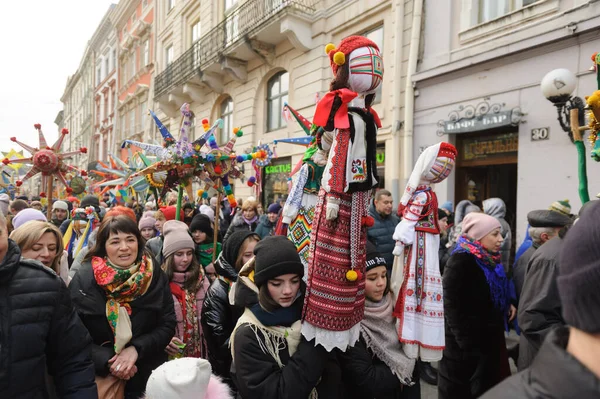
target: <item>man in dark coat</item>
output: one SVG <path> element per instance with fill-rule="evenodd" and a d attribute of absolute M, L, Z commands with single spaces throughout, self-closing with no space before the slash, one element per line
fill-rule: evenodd
<path fill-rule="evenodd" d="M 521 333 L 519 345 L 518 370 L 521 371 L 530 366 L 545 338 L 552 329 L 558 326 L 564 326 L 565 322 L 562 316 L 562 307 L 556 282 L 558 274 L 558 261 L 567 227 L 560 231 L 559 235 L 546 243 L 533 254 L 528 266 L 518 308 L 518 322 L 521 329 Z"/>
<path fill-rule="evenodd" d="M 380 252 L 386 261 L 388 272 L 391 272 L 394 259 L 392 252 L 395 246 L 395 242 L 392 237 L 396 227 L 400 220 L 397 216 L 393 214 L 393 201 L 390 191 L 382 189 L 376 192 L 373 204 L 369 207 L 369 215 L 374 218 L 374 225 L 367 230 L 368 239 L 376 246 L 378 252 Z"/>
<path fill-rule="evenodd" d="M 592 205 L 582 213 L 581 217 L 563 241 L 560 257 L 559 272 L 557 284 L 565 322 L 571 327 L 560 327 L 552 331 L 545 340 L 536 358 L 528 369 L 507 379 L 483 395 L 482 399 L 519 398 L 552 398 L 556 399 L 579 398 L 600 398 L 600 364 L 597 357 L 600 352 L 600 277 L 600 224 L 600 202 L 594 200 Z"/>
<path fill-rule="evenodd" d="M 94 369 L 91 357 L 91 338 L 72 307 L 69 292 L 60 277 L 37 261 L 25 260 L 21 259 L 21 251 L 14 241 L 8 239 L 6 221 L 0 213 L 0 396 L 4 398 L 26 399 L 31 398 L 44 398 L 56 394 L 47 391 L 46 370 L 53 377 L 56 393 L 60 398 L 97 398 Z"/>
<path fill-rule="evenodd" d="M 528 213 L 527 218 L 530 226 L 529 230 L 529 234 L 532 240 L 532 246 L 527 249 L 515 264 L 513 270 L 513 278 L 518 302 L 521 294 L 525 279 L 526 270 L 531 258 L 538 248 L 548 241 L 557 236 L 560 229 L 572 222 L 571 218 L 558 212 L 550 210 L 535 210 Z"/>

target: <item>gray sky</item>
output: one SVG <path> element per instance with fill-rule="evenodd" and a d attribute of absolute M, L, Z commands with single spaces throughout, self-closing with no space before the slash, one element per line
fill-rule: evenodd
<path fill-rule="evenodd" d="M 92 36 L 111 3 L 117 3 L 117 0 L 29 0 L 21 1 L 2 2 L 2 22 L 0 26 L 4 57 L 0 65 L 0 150 L 7 153 L 11 147 L 18 151 L 22 148 L 11 142 L 9 138 L 15 136 L 24 143 L 34 147 L 38 146 L 37 133 L 32 125 L 40 123 L 49 145 L 53 144 L 59 134 L 54 121 L 56 115 L 62 108 L 61 98 L 68 77 L 77 70 L 87 42 Z"/>

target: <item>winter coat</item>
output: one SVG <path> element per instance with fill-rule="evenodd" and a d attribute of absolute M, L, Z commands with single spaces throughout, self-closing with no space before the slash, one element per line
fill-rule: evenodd
<path fill-rule="evenodd" d="M 377 212 L 374 204 L 371 204 L 368 212 L 374 219 L 374 225 L 367 230 L 367 234 L 368 240 L 374 244 L 386 261 L 387 269 L 391 270 L 393 265 L 394 257 L 392 253 L 395 245 L 395 241 L 392 237 L 396 227 L 400 222 L 400 218 L 393 214 L 387 217 L 383 217 Z"/>
<path fill-rule="evenodd" d="M 238 399 L 308 399 L 312 391 L 316 387 L 319 398 L 326 398 L 330 399 L 343 398 L 341 382 L 341 372 L 335 355 L 329 353 L 321 346 L 315 346 L 313 342 L 308 342 L 302 337 L 298 347 L 293 356 L 289 355 L 287 343 L 283 342 L 277 349 L 283 368 L 279 366 L 273 357 L 263 349 L 265 338 L 262 332 L 248 324 L 242 324 L 235 332 L 235 340 L 233 345 L 234 359 L 233 371 L 238 391 Z M 252 301 L 247 296 L 251 289 L 245 290 L 238 289 L 242 285 L 239 280 L 233 295 L 235 304 L 239 305 Z M 305 297 L 301 296 L 297 301 L 303 301 Z"/>
<path fill-rule="evenodd" d="M 46 369 L 54 378 L 54 385 L 59 397 L 68 399 L 97 398 L 90 336 L 73 309 L 69 292 L 61 278 L 37 261 L 21 259 L 21 250 L 12 240 L 8 240 L 8 251 L 0 265 L 0 397 L 7 399 L 38 399 L 46 398 L 48 394 L 46 386 Z"/>
<path fill-rule="evenodd" d="M 142 393 L 145 389 L 147 381 L 152 371 L 167 360 L 165 349 L 174 335 L 176 323 L 173 301 L 167 277 L 155 261 L 154 265 L 152 280 L 145 294 L 130 302 L 132 337 L 130 344 L 135 347 L 138 353 L 138 358 L 136 365 L 139 371 L 126 383 L 126 392 L 137 393 Z M 90 261 L 86 261 L 70 283 L 69 287 L 73 301 L 79 315 L 92 337 L 93 342 L 92 357 L 95 367 L 96 375 L 105 376 L 109 374 L 108 360 L 114 356 L 114 336 L 106 316 L 106 296 L 102 288 L 96 283 Z"/>
<path fill-rule="evenodd" d="M 402 386 L 399 379 L 394 375 L 389 367 L 369 350 L 361 334 L 359 341 L 352 347 L 348 347 L 346 351 L 338 354 L 343 373 L 344 385 L 346 392 L 345 398 L 350 399 L 406 399 L 413 398 L 420 399 L 420 388 L 418 370 L 416 366 L 413 375 L 413 381 L 417 382 L 412 386 Z"/>
<path fill-rule="evenodd" d="M 152 238 L 146 242 L 146 249 L 150 251 L 153 257 L 153 258 L 157 260 L 158 264 L 162 265 L 164 261 L 162 252 L 163 244 L 164 239 L 162 235 Z"/>
<path fill-rule="evenodd" d="M 501 234 L 504 240 L 501 246 L 500 252 L 502 256 L 502 264 L 506 272 L 508 273 L 510 264 L 510 253 L 512 242 L 512 238 L 511 227 L 505 219 L 506 213 L 506 206 L 503 200 L 499 198 L 490 198 L 483 201 L 483 209 L 485 213 L 496 218 L 501 223 Z"/>
<path fill-rule="evenodd" d="M 235 215 L 223 239 L 223 244 L 231 234 L 237 231 L 247 230 L 255 232 L 258 226 L 259 218 L 257 217 L 256 221 L 249 225 L 244 221 L 241 210 L 239 213 Z"/>
<path fill-rule="evenodd" d="M 566 325 L 562 315 L 562 307 L 556 281 L 558 276 L 559 268 L 558 259 L 564 241 L 559 237 L 555 237 L 540 247 L 533 255 L 528 266 L 518 308 L 518 321 L 521 331 L 519 347 L 518 368 L 520 372 L 530 366 L 545 338 L 554 327 Z"/>
<path fill-rule="evenodd" d="M 256 304 L 258 300 L 257 294 L 245 286 L 239 288 L 245 292 L 240 298 L 244 298 L 244 303 L 237 305 L 231 305 L 228 297 L 232 282 L 237 281 L 238 274 L 234 267 L 229 264 L 221 254 L 214 264 L 218 277 L 211 285 L 206 295 L 201 315 L 201 321 L 206 340 L 208 351 L 208 359 L 211 364 L 213 373 L 221 377 L 233 388 L 235 387 L 231 379 L 230 372 L 232 359 L 229 344 L 231 334 L 238 320 L 245 308 Z"/>
<path fill-rule="evenodd" d="M 439 366 L 438 394 L 440 399 L 465 399 L 478 397 L 510 374 L 505 343 L 503 315 L 493 304 L 488 283 L 483 272 L 477 263 L 474 255 L 467 253 L 455 253 L 450 258 L 444 270 L 443 283 L 445 322 L 445 348 Z"/>
<path fill-rule="evenodd" d="M 255 233 L 259 235 L 261 239 L 274 234 L 274 230 L 276 226 L 276 223 L 271 223 L 268 218 L 265 214 L 264 217 L 261 217 L 257 227 L 255 231 Z"/>
<path fill-rule="evenodd" d="M 519 303 L 523 287 L 525 281 L 525 277 L 528 265 L 533 255 L 539 246 L 537 245 L 532 245 L 523 253 L 515 263 L 514 268 L 513 266 L 512 276 L 515 288 L 516 294 L 517 303 Z"/>
<path fill-rule="evenodd" d="M 482 396 L 482 399 L 502 399 L 507 398 L 532 399 L 553 398 L 557 399 L 584 398 L 600 398 L 600 379 L 576 359 L 566 351 L 570 331 L 564 327 L 559 327 L 550 333 L 544 342 L 536 358 L 528 369 L 511 377 L 495 387 Z"/>

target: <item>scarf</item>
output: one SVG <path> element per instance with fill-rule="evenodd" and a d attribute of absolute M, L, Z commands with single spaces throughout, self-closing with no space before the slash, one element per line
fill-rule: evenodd
<path fill-rule="evenodd" d="M 467 253 L 471 254 L 476 258 L 476 262 L 483 272 L 489 286 L 491 298 L 495 308 L 506 314 L 510 305 L 509 284 L 501 260 L 501 254 L 497 253 L 493 254 L 484 248 L 480 242 L 472 239 L 462 234 L 458 239 L 455 248 L 452 253 Z"/>
<path fill-rule="evenodd" d="M 403 385 L 413 385 L 412 376 L 415 365 L 415 359 L 408 358 L 404 352 L 401 345 L 398 340 L 398 334 L 392 312 L 394 303 L 392 294 L 388 293 L 380 302 L 373 302 L 367 299 L 365 301 L 365 308 L 364 317 L 360 325 L 362 336 L 369 350 L 378 358 L 389 367 L 392 372 L 400 381 Z"/>
<path fill-rule="evenodd" d="M 153 272 L 153 265 L 151 260 L 144 255 L 140 263 L 136 263 L 128 269 L 122 269 L 114 265 L 106 258 L 92 257 L 92 269 L 96 282 L 103 290 L 107 298 L 106 307 L 106 316 L 114 335 L 114 350 L 118 354 L 132 338 L 132 334 L 130 316 L 132 311 L 129 303 L 138 298 L 146 293 L 152 280 Z"/>
<path fill-rule="evenodd" d="M 248 219 L 243 216 L 242 217 L 243 221 L 247 224 L 251 226 L 251 225 L 257 221 L 258 217 L 258 215 L 255 215 L 252 219 Z"/>
<path fill-rule="evenodd" d="M 196 245 L 195 253 L 196 257 L 201 265 L 205 267 L 209 265 L 213 262 L 213 257 L 214 247 L 212 242 L 210 243 L 202 243 Z M 215 259 L 220 255 L 222 246 L 221 243 L 217 243 Z"/>
<path fill-rule="evenodd" d="M 257 303 L 250 308 L 255 317 L 264 325 L 268 327 L 277 326 L 290 327 L 294 323 L 301 318 L 303 303 L 303 301 L 297 299 L 301 296 L 299 292 L 295 302 L 288 308 L 281 307 L 271 312 L 265 310 Z"/>
<path fill-rule="evenodd" d="M 183 333 L 182 340 L 186 346 L 183 350 L 183 357 L 196 357 L 194 358 L 206 357 L 207 352 L 204 343 L 203 335 L 200 328 L 199 317 L 199 312 L 202 310 L 197 308 L 197 300 L 198 292 L 202 287 L 204 278 L 204 274 L 200 273 L 198 282 L 191 291 L 183 288 L 184 283 L 189 279 L 191 272 L 174 272 L 172 280 L 169 285 L 170 285 L 171 292 L 176 299 L 180 307 L 183 318 L 183 331 L 178 333 Z"/>

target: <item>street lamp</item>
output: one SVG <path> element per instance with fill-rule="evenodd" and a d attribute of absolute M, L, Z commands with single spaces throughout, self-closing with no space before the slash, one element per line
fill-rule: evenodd
<path fill-rule="evenodd" d="M 567 69 L 562 68 L 553 70 L 545 75 L 541 82 L 541 89 L 544 96 L 556 106 L 558 114 L 558 120 L 563 130 L 568 133 L 570 139 L 573 143 L 574 140 L 570 124 L 570 110 L 574 109 L 578 109 L 578 117 L 580 126 L 585 124 L 585 118 L 584 109 L 585 105 L 582 99 L 576 96 L 573 97 L 572 94 L 576 88 L 577 80 L 575 75 Z"/>

